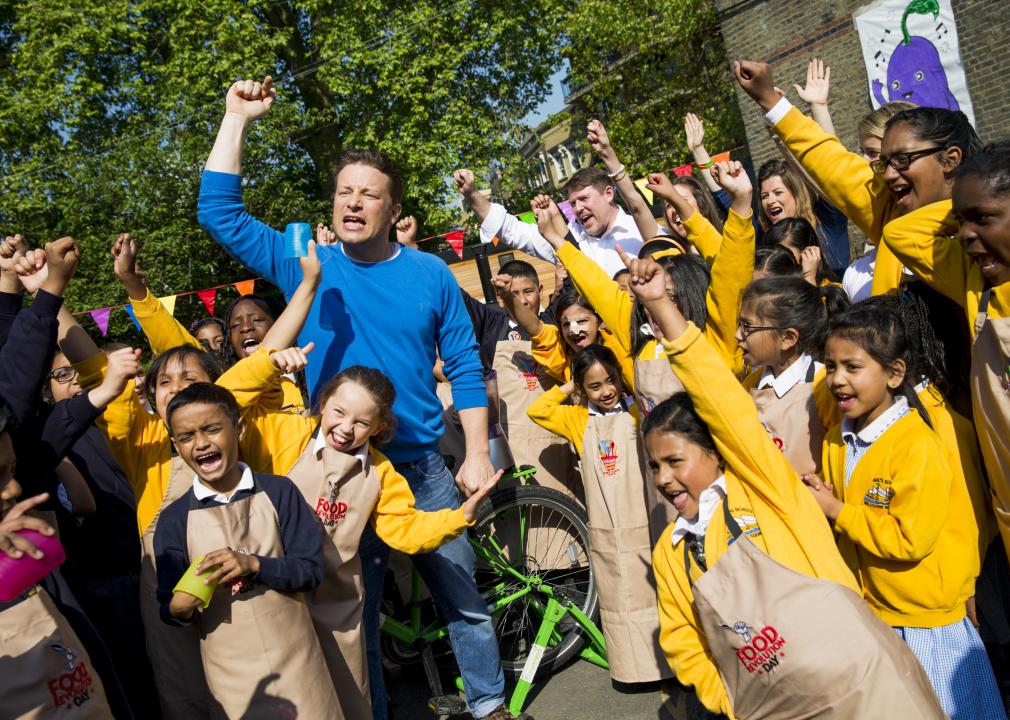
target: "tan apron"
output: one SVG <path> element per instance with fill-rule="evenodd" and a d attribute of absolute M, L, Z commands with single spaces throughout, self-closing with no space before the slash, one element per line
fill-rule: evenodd
<path fill-rule="evenodd" d="M 582 464 L 587 503 L 591 558 L 599 595 L 602 627 L 605 636 L 610 675 L 614 680 L 627 683 L 647 682 L 673 677 L 659 643 L 659 625 L 656 587 L 652 564 L 652 548 L 669 522 L 668 503 L 659 497 L 653 483 L 648 480 L 639 451 L 634 417 L 627 411 L 616 415 L 590 415 L 583 441 Z"/>
<path fill-rule="evenodd" d="M 674 394 L 683 391 L 684 387 L 673 371 L 668 358 L 663 354 L 656 358 L 650 359 L 643 358 L 641 352 L 633 361 L 635 386 L 634 390 L 636 402 L 643 414 L 648 414 L 657 405 Z M 657 342 L 653 346 L 658 353 L 662 346 Z"/>
<path fill-rule="evenodd" d="M 458 472 L 465 459 L 466 453 L 465 439 L 460 418 L 455 408 L 450 384 L 446 382 L 436 382 L 436 395 L 439 399 L 443 408 L 443 416 L 444 430 L 439 442 L 439 453 L 443 455 L 447 466 L 454 475 Z"/>
<path fill-rule="evenodd" d="M 773 387 L 769 386 L 759 389 L 755 387 L 750 390 L 758 412 L 759 419 L 777 447 L 781 450 L 798 474 L 811 474 L 820 472 L 823 440 L 826 432 L 816 408 L 813 390 L 813 381 L 816 370 L 815 362 L 811 361 L 805 378 L 788 391 L 783 397 L 779 398 Z"/>
<path fill-rule="evenodd" d="M 321 519 L 327 539 L 324 543 L 324 579 L 320 586 L 305 598 L 338 698 L 337 708 L 327 717 L 354 720 L 372 718 L 366 651 L 362 621 L 364 601 L 364 586 L 358 550 L 362 533 L 377 503 L 382 484 L 370 459 L 364 472 L 359 458 L 325 447 L 322 451 L 322 459 L 317 459 L 312 440 L 288 475 Z"/>
<path fill-rule="evenodd" d="M 975 322 L 975 338 L 972 351 L 971 388 L 974 421 L 991 488 L 993 510 L 1004 545 L 1010 556 L 1010 318 L 988 318 L 988 307 L 991 290 L 987 288 L 982 294 Z"/>
<path fill-rule="evenodd" d="M 250 578 L 240 578 L 234 582 L 218 586 L 208 607 L 201 612 L 193 626 L 200 628 L 202 661 L 213 702 L 230 718 L 249 720 L 289 717 L 330 718 L 338 701 L 302 594 L 274 590 Z M 200 508 L 194 495 L 191 499 L 187 531 L 187 550 L 191 559 L 226 547 L 262 557 L 284 557 L 284 548 L 276 508 L 254 478 L 255 494 L 225 505 Z"/>
<path fill-rule="evenodd" d="M 839 584 L 803 575 L 779 564 L 744 536 L 723 501 L 722 510 L 733 539 L 727 552 L 692 585 L 695 605 L 711 653 L 727 691 L 734 715 L 742 720 L 791 720 L 797 718 L 822 718 L 882 720 L 946 718 L 925 673 L 914 654 L 890 627 L 877 618 L 858 594 Z M 684 561 L 689 579 L 692 575 L 689 543 L 684 541 Z"/>
<path fill-rule="evenodd" d="M 3 670 L 0 674 L 0 715 L 5 718 L 112 718 L 101 681 L 83 645 L 45 590 L 36 585 L 22 601 L 0 612 L 0 650 L 3 656 Z"/>
<path fill-rule="evenodd" d="M 210 710 L 207 684 L 200 659 L 199 632 L 195 626 L 181 627 L 168 626 L 161 618 L 160 605 L 157 596 L 157 577 L 154 548 L 154 537 L 160 513 L 192 487 L 192 472 L 178 455 L 173 455 L 165 496 L 141 538 L 142 556 L 140 579 L 140 608 L 144 626 L 146 643 L 164 720 L 189 720 L 209 717 Z"/>
<path fill-rule="evenodd" d="M 500 406 L 500 420 L 517 466 L 532 465 L 537 468 L 536 479 L 537 484 L 557 490 L 582 501 L 583 494 L 580 480 L 575 470 L 576 457 L 568 441 L 534 423 L 527 414 L 528 407 L 548 389 L 557 384 L 547 373 L 546 369 L 533 359 L 530 340 L 507 339 L 518 330 L 510 331 L 506 324 L 506 336 L 496 343 L 492 367 L 496 372 Z"/>

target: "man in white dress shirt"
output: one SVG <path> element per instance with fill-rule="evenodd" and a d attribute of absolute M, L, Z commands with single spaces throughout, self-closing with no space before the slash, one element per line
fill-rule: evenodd
<path fill-rule="evenodd" d="M 635 256 L 644 242 L 632 217 L 616 204 L 614 181 L 606 172 L 597 168 L 585 168 L 576 172 L 564 188 L 576 218 L 568 226 L 572 236 L 583 253 L 598 264 L 612 277 L 625 267 L 615 250 L 618 244 L 631 256 Z M 476 189 L 473 173 L 465 168 L 455 172 L 453 178 L 457 188 L 482 222 L 480 233 L 482 243 L 490 243 L 496 235 L 505 245 L 553 263 L 555 259 L 553 248 L 539 233 L 536 225 L 523 222 L 517 217 L 508 213 L 502 205 L 492 202 Z"/>

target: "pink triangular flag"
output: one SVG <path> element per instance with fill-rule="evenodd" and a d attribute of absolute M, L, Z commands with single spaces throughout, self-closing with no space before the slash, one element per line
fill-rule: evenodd
<path fill-rule="evenodd" d="M 208 313 L 213 316 L 216 302 L 216 289 L 206 289 L 208 290 L 197 291 L 198 296 Z"/>
<path fill-rule="evenodd" d="M 688 164 L 676 167 L 673 170 L 674 174 L 679 177 L 684 176 L 688 176 L 692 174 L 693 164 L 689 162 Z"/>
<path fill-rule="evenodd" d="M 110 317 L 111 308 L 104 308 L 100 309 L 92 310 L 89 313 L 99 329 L 103 338 L 107 335 Z"/>
<path fill-rule="evenodd" d="M 253 293 L 255 289 L 255 279 L 251 279 L 234 283 L 234 287 L 238 290 L 239 294 L 243 296 L 248 295 Z"/>
<path fill-rule="evenodd" d="M 462 258 L 462 251 L 464 239 L 464 230 L 451 231 L 445 235 L 445 239 L 461 260 Z"/>

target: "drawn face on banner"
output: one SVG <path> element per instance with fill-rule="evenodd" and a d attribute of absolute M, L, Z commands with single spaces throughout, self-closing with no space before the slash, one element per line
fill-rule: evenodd
<path fill-rule="evenodd" d="M 959 104 L 950 90 L 946 73 L 941 62 L 939 53 L 934 45 L 924 37 L 912 36 L 907 44 L 899 43 L 892 53 L 888 64 L 887 75 L 887 90 L 890 101 L 907 101 L 919 106 L 959 110 Z"/>

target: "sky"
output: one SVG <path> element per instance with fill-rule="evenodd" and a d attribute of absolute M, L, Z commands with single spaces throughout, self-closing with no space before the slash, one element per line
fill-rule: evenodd
<path fill-rule="evenodd" d="M 564 95 L 560 85 L 567 72 L 567 68 L 564 64 L 552 76 L 549 81 L 550 87 L 550 93 L 544 102 L 526 116 L 524 122 L 529 128 L 534 129 L 549 116 L 564 109 Z"/>

